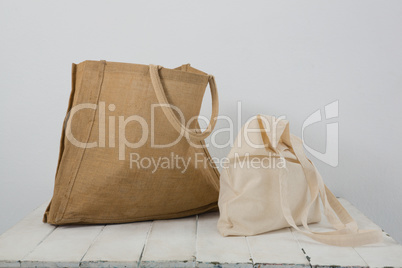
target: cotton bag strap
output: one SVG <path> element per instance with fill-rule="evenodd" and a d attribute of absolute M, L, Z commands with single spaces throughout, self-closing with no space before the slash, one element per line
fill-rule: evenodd
<path fill-rule="evenodd" d="M 210 121 L 208 126 L 204 132 L 198 132 L 194 130 L 188 129 L 184 124 L 184 122 L 181 122 L 174 113 L 168 100 L 163 87 L 159 74 L 159 69 L 164 68 L 158 65 L 150 65 L 150 75 L 153 87 L 154 87 L 155 93 L 159 103 L 160 104 L 165 115 L 171 124 L 181 135 L 183 134 L 195 140 L 202 140 L 206 138 L 210 135 L 216 124 L 219 108 L 218 94 L 214 77 L 212 75 L 208 75 L 208 81 L 210 86 L 212 101 L 212 112 Z"/>
<path fill-rule="evenodd" d="M 338 246 L 348 246 L 352 247 L 379 242 L 382 240 L 382 234 L 381 230 L 359 230 L 357 224 L 329 189 L 324 184 L 321 176 L 311 162 L 309 163 L 314 167 L 316 183 L 310 183 L 314 188 L 309 191 L 317 193 L 311 200 L 310 203 L 314 202 L 318 195 L 316 189 L 318 188 L 324 207 L 324 212 L 331 224 L 335 225 L 336 231 L 326 232 L 311 232 L 307 227 L 308 231 L 303 231 L 296 225 L 289 206 L 287 198 L 288 181 L 287 170 L 285 169 L 281 170 L 280 183 L 281 206 L 285 218 L 292 227 L 313 239 L 323 243 Z M 293 148 L 296 155 L 300 162 L 307 163 L 303 160 L 307 159 L 304 153 L 301 140 L 294 137 L 291 138 Z M 307 220 L 309 207 L 308 205 L 303 213 L 302 220 L 305 227 L 307 226 Z M 338 216 L 339 220 L 335 220 L 334 212 Z M 339 221 L 342 222 L 343 228 L 338 226 L 340 226 Z"/>
<path fill-rule="evenodd" d="M 320 175 L 311 161 L 306 156 L 304 152 L 301 140 L 292 134 L 291 139 L 292 148 L 303 169 L 304 174 L 309 187 L 311 196 L 310 201 L 302 215 L 302 223 L 305 228 L 309 230 L 307 223 L 308 213 L 311 207 L 319 196 L 323 204 L 324 212 L 325 215 L 333 227 L 338 230 L 347 228 L 356 231 L 358 228 L 357 224 L 351 216 L 347 212 L 332 193 L 327 189 Z M 332 201 L 330 205 L 328 198 Z M 320 176 L 318 179 L 317 176 Z"/>
<path fill-rule="evenodd" d="M 323 243 L 338 246 L 359 246 L 367 244 L 376 243 L 382 241 L 382 234 L 381 230 L 359 230 L 357 224 L 335 196 L 325 185 L 320 174 L 310 160 L 307 159 L 303 150 L 302 142 L 298 137 L 291 135 L 291 148 L 302 166 L 310 191 L 311 196 L 310 201 L 303 212 L 301 217 L 303 226 L 305 227 L 306 231 L 300 229 L 297 225 L 292 215 L 288 201 L 288 182 L 289 180 L 287 168 L 281 168 L 279 173 L 280 187 L 280 201 L 283 214 L 288 224 L 297 230 L 315 240 Z M 312 232 L 309 228 L 307 222 L 308 214 L 311 206 L 320 195 L 322 201 L 325 215 L 336 230 L 328 232 Z M 261 134 L 264 140 L 268 139 L 260 117 L 257 118 L 260 122 Z"/>

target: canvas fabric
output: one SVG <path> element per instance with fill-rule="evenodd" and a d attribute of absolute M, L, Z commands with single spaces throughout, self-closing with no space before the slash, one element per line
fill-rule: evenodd
<path fill-rule="evenodd" d="M 305 155 L 301 139 L 289 133 L 289 121 L 271 116 L 259 115 L 254 117 L 243 127 L 236 140 L 233 147 L 228 155 L 229 163 L 221 172 L 219 203 L 220 217 L 218 223 L 218 230 L 223 236 L 240 235 L 255 235 L 287 227 L 292 227 L 313 239 L 323 243 L 339 246 L 357 246 L 379 242 L 383 239 L 381 230 L 359 230 L 356 222 L 348 213 L 338 200 L 325 185 L 321 176 L 314 165 Z M 315 232 L 310 230 L 309 223 L 319 222 L 321 217 L 320 204 L 320 198 L 323 205 L 323 211 L 329 222 L 336 230 L 327 232 Z M 264 161 L 255 161 L 259 159 L 264 159 Z"/>

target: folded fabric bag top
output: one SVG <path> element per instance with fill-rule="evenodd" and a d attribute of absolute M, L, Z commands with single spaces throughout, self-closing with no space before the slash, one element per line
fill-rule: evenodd
<path fill-rule="evenodd" d="M 247 122 L 239 134 L 228 156 L 230 163 L 221 170 L 219 202 L 220 217 L 218 223 L 218 230 L 223 236 L 238 235 L 255 235 L 287 227 L 291 227 L 314 239 L 323 243 L 340 246 L 357 246 L 381 241 L 382 235 L 381 230 L 359 230 L 357 224 L 323 182 L 321 176 L 313 164 L 305 155 L 301 139 L 289 133 L 289 122 L 283 119 L 270 116 L 258 115 Z M 319 197 L 323 204 L 324 214 L 335 230 L 327 232 L 312 232 L 307 224 L 320 221 Z M 299 225 L 304 225 L 300 229 Z"/>
<path fill-rule="evenodd" d="M 217 209 L 219 174 L 208 153 L 203 139 L 210 134 L 215 125 L 218 111 L 218 98 L 214 77 L 185 64 L 177 69 L 169 69 L 158 66 L 98 61 L 87 61 L 72 65 L 72 90 L 60 144 L 60 152 L 53 196 L 42 221 L 56 225 L 69 224 L 116 223 L 182 217 Z M 197 119 L 207 84 L 210 84 L 213 106 L 212 117 L 209 125 L 205 131 L 201 132 Z"/>

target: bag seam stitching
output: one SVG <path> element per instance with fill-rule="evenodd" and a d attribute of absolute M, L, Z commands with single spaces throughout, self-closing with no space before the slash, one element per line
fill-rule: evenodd
<path fill-rule="evenodd" d="M 68 206 L 73 188 L 80 169 L 86 151 L 86 147 L 85 147 L 81 155 L 81 157 L 77 168 L 74 176 L 70 183 L 71 185 L 68 192 L 67 200 L 63 209 L 59 220 L 55 220 L 56 222 L 59 221 L 63 219 Z M 100 80 L 96 103 L 97 105 L 99 102 L 99 100 L 102 89 L 104 78 L 105 68 L 106 62 L 102 62 L 103 67 L 101 72 L 102 72 Z M 95 121 L 96 113 L 96 111 L 95 111 L 92 118 L 92 123 L 90 127 L 86 141 L 87 144 L 88 142 L 92 132 Z M 82 79 L 80 89 L 81 89 L 82 84 L 84 79 Z"/>

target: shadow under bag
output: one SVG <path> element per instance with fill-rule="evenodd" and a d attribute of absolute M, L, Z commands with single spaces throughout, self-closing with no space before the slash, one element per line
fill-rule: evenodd
<path fill-rule="evenodd" d="M 73 63 L 72 78 L 72 90 L 61 139 L 59 161 L 57 170 L 53 197 L 45 213 L 43 221 L 52 224 L 60 225 L 67 224 L 117 223 L 183 217 L 217 209 L 219 174 L 205 147 L 204 139 L 210 134 L 215 125 L 218 112 L 218 98 L 214 77 L 186 65 L 173 70 L 158 66 L 98 61 L 86 61 L 77 65 Z M 211 89 L 213 110 L 210 124 L 205 131 L 201 132 L 197 121 L 206 87 L 209 83 Z M 165 165 L 155 166 L 159 161 Z"/>
<path fill-rule="evenodd" d="M 383 239 L 381 230 L 359 230 L 357 224 L 333 194 L 325 185 L 319 173 L 313 164 L 305 155 L 301 139 L 294 135 L 290 134 L 288 121 L 270 116 L 259 115 L 251 119 L 243 128 L 239 134 L 233 147 L 228 156 L 230 163 L 222 170 L 220 180 L 220 194 L 219 201 L 220 217 L 218 223 L 219 232 L 224 236 L 237 235 L 254 235 L 288 227 L 292 227 L 313 239 L 323 243 L 339 246 L 356 246 L 379 242 Z M 319 203 L 319 197 L 323 204 L 323 211 L 329 222 L 336 230 L 327 232 L 315 232 L 309 229 L 308 223 L 320 222 L 321 215 Z M 303 224 L 304 230 L 298 227 Z"/>

